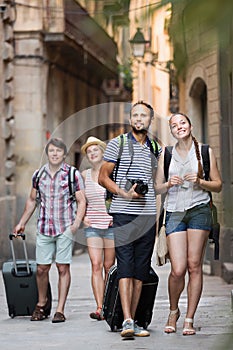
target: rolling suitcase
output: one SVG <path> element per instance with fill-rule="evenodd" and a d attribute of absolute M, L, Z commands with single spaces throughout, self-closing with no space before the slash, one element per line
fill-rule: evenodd
<path fill-rule="evenodd" d="M 102 309 L 104 318 L 109 325 L 112 331 L 116 331 L 122 328 L 123 316 L 123 315 L 120 298 L 119 293 L 117 275 L 117 266 L 113 265 L 110 269 L 108 273 L 105 289 L 104 294 L 103 305 Z"/>
<path fill-rule="evenodd" d="M 13 241 L 14 235 L 10 234 L 9 236 L 12 255 L 12 261 L 8 261 L 3 264 L 2 271 L 5 288 L 9 316 L 13 318 L 16 316 L 30 316 L 33 312 L 38 301 L 38 295 L 36 279 L 37 263 L 33 260 L 28 260 L 28 258 L 25 240 L 25 234 L 17 235 L 22 237 L 25 260 L 16 260 Z M 47 296 L 49 300 L 51 306 L 51 288 L 49 283 Z"/>
<path fill-rule="evenodd" d="M 123 315 L 118 287 L 117 272 L 117 266 L 113 265 L 109 271 L 106 284 L 104 296 L 103 307 L 103 314 L 104 318 L 109 325 L 112 331 L 116 331 L 122 329 Z M 158 276 L 155 272 L 151 266 L 150 270 L 149 275 L 147 280 L 143 282 L 142 290 L 135 317 L 135 320 L 140 327 L 147 329 L 148 325 L 151 323 L 153 312 L 154 303 L 158 285 L 159 280 Z"/>

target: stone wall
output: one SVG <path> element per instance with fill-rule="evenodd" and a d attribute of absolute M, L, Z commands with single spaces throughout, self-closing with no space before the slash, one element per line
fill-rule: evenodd
<path fill-rule="evenodd" d="M 220 261 L 213 261 L 213 247 L 207 247 L 207 259 L 210 264 L 210 273 L 220 275 L 227 280 L 224 276 L 229 275 L 228 271 L 230 264 L 225 264 L 232 261 L 232 228 L 229 228 L 226 219 L 226 211 L 229 206 L 227 202 L 224 188 L 225 184 L 228 180 L 224 179 L 224 175 L 226 166 L 223 161 L 223 147 L 224 141 L 221 139 L 223 127 L 223 116 L 227 109 L 232 107 L 227 107 L 227 103 L 232 104 L 232 100 L 228 102 L 229 92 L 223 91 L 223 86 L 229 85 L 225 76 L 224 82 L 221 87 L 222 75 L 224 70 L 229 73 L 232 68 L 232 55 L 229 55 L 231 64 L 223 68 L 224 65 L 219 61 L 221 50 L 221 38 L 226 38 L 226 34 L 230 27 L 230 23 L 226 24 L 227 29 L 225 33 L 221 31 L 212 17 L 211 21 L 207 19 L 209 12 L 204 11 L 203 2 L 198 2 L 199 8 L 194 1 L 188 2 L 182 1 L 176 6 L 174 6 L 173 24 L 174 26 L 173 31 L 175 54 L 176 60 L 180 65 L 180 81 L 182 81 L 182 93 L 180 95 L 184 109 L 195 123 L 193 131 L 197 130 L 197 137 L 201 139 L 203 126 L 203 114 L 207 121 L 204 126 L 207 130 L 204 141 L 210 144 L 215 154 L 220 172 L 223 177 L 223 191 L 220 193 L 213 193 L 213 199 L 218 208 L 218 218 L 221 225 L 220 240 Z M 229 51 L 229 45 L 227 45 L 225 52 L 221 52 L 227 62 L 226 58 Z M 224 154 L 230 157 L 230 149 L 224 149 Z M 204 105 L 205 109 L 204 114 L 199 107 Z M 174 32 L 175 27 L 179 33 Z M 182 21 L 179 20 L 182 15 Z M 224 8 L 220 6 L 220 10 Z"/>
<path fill-rule="evenodd" d="M 0 47 L 2 54 L 0 61 L 0 75 L 1 79 L 0 98 L 0 113 L 1 117 L 0 132 L 0 160 L 1 164 L 0 171 L 0 250 L 0 265 L 9 255 L 9 246 L 8 235 L 13 229 L 15 218 L 15 156 L 14 152 L 15 136 L 14 96 L 14 89 L 13 82 L 14 78 L 13 57 L 13 33 L 14 9 L 7 0 L 5 2 L 6 6 L 0 15 Z"/>

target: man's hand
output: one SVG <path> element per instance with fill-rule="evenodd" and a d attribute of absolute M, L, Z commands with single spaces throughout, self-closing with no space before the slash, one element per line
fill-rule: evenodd
<path fill-rule="evenodd" d="M 137 194 L 139 193 L 135 192 L 135 189 L 137 185 L 136 182 L 130 189 L 130 190 L 126 192 L 124 189 L 120 189 L 118 193 L 118 195 L 119 195 L 124 198 L 127 199 L 131 199 L 142 198 L 145 196 L 141 194 Z"/>
<path fill-rule="evenodd" d="M 24 232 L 25 228 L 25 225 L 24 225 L 20 223 L 16 225 L 13 231 L 13 234 L 16 238 L 17 236 L 18 235 Z"/>

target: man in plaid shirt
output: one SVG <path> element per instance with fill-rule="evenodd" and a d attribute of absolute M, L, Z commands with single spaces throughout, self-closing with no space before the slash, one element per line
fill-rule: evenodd
<path fill-rule="evenodd" d="M 50 302 L 47 297 L 47 293 L 49 278 L 49 271 L 54 258 L 55 260 L 59 276 L 58 287 L 58 302 L 55 314 L 52 320 L 53 323 L 65 322 L 64 310 L 71 280 L 70 271 L 70 265 L 72 258 L 72 236 L 78 229 L 85 213 L 86 205 L 82 178 L 78 170 L 75 171 L 75 201 L 70 197 L 69 184 L 69 172 L 70 166 L 65 161 L 67 151 L 66 146 L 62 140 L 57 138 L 52 138 L 47 144 L 45 149 L 48 159 L 48 163 L 44 165 L 42 172 L 40 169 L 40 175 L 38 184 L 37 185 L 39 169 L 34 174 L 32 178 L 32 186 L 30 194 L 26 202 L 25 208 L 21 218 L 14 230 L 15 235 L 23 232 L 27 223 L 34 212 L 37 204 L 38 193 L 39 194 L 40 204 L 37 225 L 36 255 L 37 267 L 37 282 L 39 299 L 31 318 L 32 321 L 40 321 L 48 317 L 50 312 Z"/>

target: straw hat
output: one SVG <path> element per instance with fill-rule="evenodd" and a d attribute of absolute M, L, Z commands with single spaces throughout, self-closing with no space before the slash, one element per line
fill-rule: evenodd
<path fill-rule="evenodd" d="M 90 146 L 93 145 L 97 145 L 101 146 L 105 151 L 106 147 L 106 144 L 104 142 L 97 138 L 92 136 L 89 136 L 85 144 L 81 147 L 81 151 L 84 155 L 86 153 L 86 149 Z"/>

